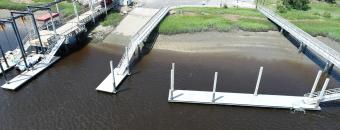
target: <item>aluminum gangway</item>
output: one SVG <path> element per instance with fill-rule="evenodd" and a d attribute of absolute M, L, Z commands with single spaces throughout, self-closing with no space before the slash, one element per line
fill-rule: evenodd
<path fill-rule="evenodd" d="M 125 51 L 121 59 L 116 68 L 113 68 L 113 64 L 114 63 L 110 62 L 111 72 L 104 80 L 96 89 L 96 90 L 106 92 L 113 93 L 117 93 L 116 89 L 120 84 L 125 77 L 130 74 L 130 72 L 129 67 L 136 49 L 140 49 L 139 45 L 146 39 L 153 30 L 161 21 L 166 15 L 169 12 L 170 8 L 168 7 L 163 7 L 153 16 L 151 18 L 131 39 L 129 44 L 125 47 Z"/>
<path fill-rule="evenodd" d="M 271 10 L 265 7 L 261 6 L 257 6 L 257 9 L 264 15 L 269 19 L 286 31 L 289 33 L 302 44 L 300 44 L 300 49 L 305 47 L 303 46 L 305 46 L 311 49 L 312 51 L 320 56 L 325 59 L 327 63 L 327 67 L 332 66 L 331 64 L 335 65 L 338 68 L 340 68 L 340 53 L 326 45 L 326 44 L 322 42 L 316 38 L 305 32 L 304 31 L 288 21 L 275 13 Z"/>

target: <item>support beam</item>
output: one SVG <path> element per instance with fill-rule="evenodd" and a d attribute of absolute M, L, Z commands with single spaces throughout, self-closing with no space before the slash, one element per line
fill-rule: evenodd
<path fill-rule="evenodd" d="M 317 86 L 321 77 L 322 73 L 322 72 L 323 71 L 319 70 L 316 78 L 314 82 L 313 86 L 309 95 L 309 98 L 312 98 L 313 97 L 313 93 L 314 93 Z"/>
<path fill-rule="evenodd" d="M 15 19 L 12 19 L 12 20 L 11 24 L 13 29 L 15 33 L 19 48 L 20 48 L 21 52 L 24 62 L 25 66 L 27 69 L 28 71 L 29 69 L 29 67 L 27 63 L 25 50 L 23 45 L 21 37 L 16 24 Z M 13 17 L 15 13 L 13 12 L 11 12 L 11 16 Z"/>
<path fill-rule="evenodd" d="M 327 61 L 323 71 L 325 73 L 330 73 L 332 70 L 334 66 L 334 64 L 328 61 Z"/>
<path fill-rule="evenodd" d="M 304 51 L 306 47 L 307 46 L 303 43 L 300 43 L 300 45 L 298 51 L 299 53 L 304 52 Z"/>
<path fill-rule="evenodd" d="M 254 93 L 254 96 L 257 96 L 258 95 L 258 91 L 261 80 L 263 71 L 263 67 L 261 65 L 259 72 L 257 81 L 256 86 Z"/>
<path fill-rule="evenodd" d="M 0 46 L 0 50 L 5 63 L 7 67 L 8 68 L 9 68 L 9 64 L 8 63 L 4 52 L 1 45 Z M 1 63 L 0 62 L 0 64 L 1 64 Z"/>
<path fill-rule="evenodd" d="M 213 89 L 212 98 L 212 102 L 215 102 L 215 98 L 216 88 L 217 84 L 218 72 L 215 72 L 214 79 Z"/>
<path fill-rule="evenodd" d="M 115 76 L 114 71 L 113 62 L 111 59 L 110 64 L 110 69 L 112 74 L 112 78 L 113 84 L 112 82 L 113 88 L 113 93 L 116 94 L 117 93 L 116 89 Z"/>

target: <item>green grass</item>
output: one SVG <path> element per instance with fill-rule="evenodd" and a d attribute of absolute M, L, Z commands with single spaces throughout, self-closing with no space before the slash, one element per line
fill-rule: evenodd
<path fill-rule="evenodd" d="M 26 10 L 27 6 L 30 5 L 37 5 L 46 3 L 51 2 L 54 0 L 33 0 L 33 3 L 31 4 L 21 3 L 17 3 L 13 2 L 10 0 L 0 0 L 0 9 L 18 10 Z M 70 1 L 66 1 L 59 3 L 59 9 L 61 13 L 64 17 L 66 17 L 70 16 L 74 14 L 72 2 Z M 52 6 L 52 9 L 55 13 L 56 11 L 56 7 L 54 6 Z M 84 7 L 82 7 L 78 5 L 78 9 L 82 9 Z"/>
<path fill-rule="evenodd" d="M 177 12 L 181 10 L 183 14 L 176 14 L 166 17 L 160 25 L 159 32 L 163 34 L 169 34 L 186 33 L 206 31 L 212 30 L 221 31 L 226 32 L 224 31 L 229 31 L 235 29 L 240 29 L 248 31 L 263 31 L 274 30 L 277 28 L 257 11 L 255 9 L 219 8 L 211 8 L 186 8 L 176 9 Z"/>
<path fill-rule="evenodd" d="M 305 31 L 314 36 L 325 36 L 333 39 L 340 42 L 340 0 L 337 0 L 337 4 L 329 4 L 324 2 L 320 2 L 315 0 L 311 0 L 311 3 L 308 5 L 311 7 L 310 10 L 306 11 L 297 10 L 291 9 L 284 13 L 279 13 L 281 16 L 287 19 Z M 276 9 L 275 4 L 277 0 L 267 0 L 266 6 L 268 6 L 272 8 L 272 9 Z"/>
<path fill-rule="evenodd" d="M 117 26 L 119 23 L 123 18 L 124 17 L 119 14 L 120 13 L 115 12 L 109 12 L 109 13 L 105 18 L 104 20 L 99 23 L 103 26 Z"/>
<path fill-rule="evenodd" d="M 9 0 L 0 0 L 0 9 L 4 9 L 15 10 L 25 10 L 26 8 L 26 6 L 27 4 L 18 3 L 12 2 Z"/>

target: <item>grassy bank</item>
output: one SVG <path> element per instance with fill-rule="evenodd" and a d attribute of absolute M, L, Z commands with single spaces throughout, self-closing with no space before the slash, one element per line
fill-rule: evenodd
<path fill-rule="evenodd" d="M 26 5 L 28 4 L 16 3 L 9 0 L 0 0 L 0 9 L 4 9 L 15 10 L 24 10 L 26 9 Z"/>
<path fill-rule="evenodd" d="M 337 4 L 330 4 L 313 0 L 311 0 L 311 3 L 309 4 L 310 8 L 309 10 L 305 11 L 296 10 L 292 9 L 287 11 L 283 13 L 277 12 L 278 13 L 283 17 L 287 19 L 305 31 L 314 36 L 325 36 L 333 39 L 337 41 L 340 41 L 340 28 L 339 30 L 340 24 L 340 0 L 337 0 Z M 277 0 L 267 0 L 267 2 L 266 6 L 267 6 L 275 10 L 276 10 L 276 6 Z"/>
<path fill-rule="evenodd" d="M 99 23 L 103 26 L 117 26 L 119 23 L 123 18 L 124 17 L 117 12 L 111 11 L 105 18 L 104 20 Z"/>
<path fill-rule="evenodd" d="M 254 9 L 229 8 L 216 8 L 209 7 L 205 8 L 183 8 L 174 10 L 176 13 L 171 15 L 164 19 L 164 20 L 160 25 L 160 30 L 159 28 L 160 33 L 165 34 L 187 33 L 205 31 L 211 30 L 224 31 L 229 31 L 235 29 L 239 29 L 247 31 L 261 31 L 276 30 L 276 27 L 264 17 L 264 16 Z"/>
<path fill-rule="evenodd" d="M 28 4 L 27 3 L 17 3 L 10 0 L 0 0 L 0 9 L 17 10 L 26 10 L 27 6 L 28 5 L 37 5 L 46 3 L 51 2 L 53 1 L 49 0 L 33 0 L 33 2 Z M 66 17 L 70 16 L 74 14 L 72 2 L 70 1 L 64 1 L 59 4 L 59 9 L 61 13 L 64 17 Z M 54 6 L 53 5 L 52 9 L 55 13 L 56 11 L 56 7 Z M 83 7 L 79 6 L 79 3 L 78 5 L 78 10 L 82 10 Z"/>

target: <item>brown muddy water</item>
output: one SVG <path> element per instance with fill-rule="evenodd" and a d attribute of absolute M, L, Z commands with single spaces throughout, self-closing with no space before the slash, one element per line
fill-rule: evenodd
<path fill-rule="evenodd" d="M 109 94 L 95 91 L 96 86 L 109 74 L 109 59 L 117 63 L 122 55 L 122 48 L 113 45 L 101 44 L 90 44 L 78 51 L 62 59 L 29 83 L 14 92 L 0 89 L 0 129 L 6 130 L 15 129 L 122 129 L 285 129 L 340 129 L 340 100 L 322 104 L 322 111 L 309 111 L 305 114 L 301 113 L 293 113 L 285 109 L 276 109 L 245 107 L 210 105 L 171 103 L 166 102 L 168 95 L 171 63 L 176 62 L 175 83 L 175 89 L 212 90 L 213 76 L 215 71 L 219 72 L 217 91 L 252 93 L 255 86 L 259 67 L 264 65 L 264 71 L 259 93 L 266 94 L 302 95 L 310 90 L 317 72 L 319 68 L 315 65 L 302 63 L 286 60 L 257 60 L 253 58 L 231 55 L 223 52 L 189 53 L 154 49 L 143 57 L 132 69 L 132 75 L 127 78 L 120 87 L 117 95 Z M 339 86 L 339 82 L 332 79 L 330 87 Z"/>

